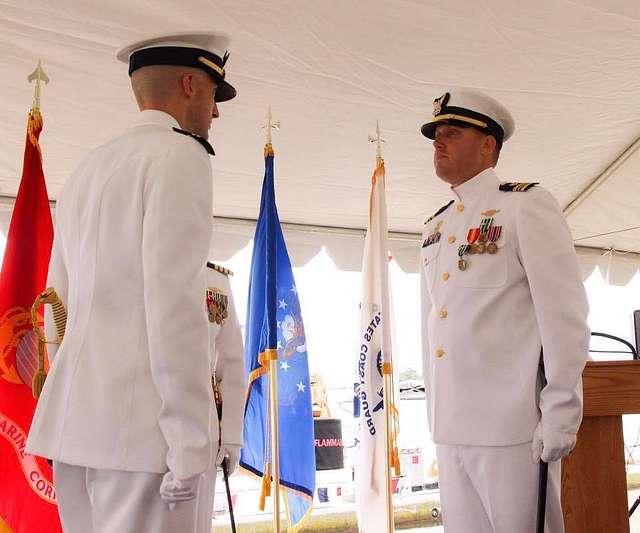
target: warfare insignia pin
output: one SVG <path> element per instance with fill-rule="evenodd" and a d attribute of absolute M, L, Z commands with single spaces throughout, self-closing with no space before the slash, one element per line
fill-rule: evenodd
<path fill-rule="evenodd" d="M 219 324 L 217 325 L 222 325 L 228 316 L 228 296 L 224 294 L 221 290 L 215 287 L 207 287 L 206 300 L 209 322 Z"/>
<path fill-rule="evenodd" d="M 500 211 L 499 209 L 489 209 L 489 210 L 482 212 L 481 215 L 485 217 L 493 217 L 497 214 L 501 212 Z"/>

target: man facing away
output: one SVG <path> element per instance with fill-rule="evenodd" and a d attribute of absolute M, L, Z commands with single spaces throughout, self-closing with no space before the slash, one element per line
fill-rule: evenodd
<path fill-rule="evenodd" d="M 425 222 L 422 240 L 421 288 L 423 356 L 430 428 L 438 459 L 441 502 L 446 533 L 529 533 L 535 530 L 539 461 L 549 462 L 546 532 L 564 532 L 560 495 L 560 460 L 574 448 L 582 414 L 582 372 L 588 355 L 589 331 L 586 323 L 588 305 L 571 236 L 559 206 L 550 193 L 533 183 L 501 183 L 494 169 L 503 144 L 514 131 L 514 122 L 506 107 L 478 91 L 452 91 L 435 100 L 433 118 L 421 127 L 424 135 L 433 140 L 435 173 L 450 186 L 453 199 Z"/>
<path fill-rule="evenodd" d="M 50 351 L 51 369 L 35 413 L 26 451 L 53 459 L 56 493 L 64 533 L 188 533 L 196 528 L 196 499 L 203 475 L 211 466 L 213 449 L 211 430 L 212 402 L 208 323 L 204 304 L 206 260 L 210 244 L 212 207 L 211 147 L 206 140 L 212 119 L 218 116 L 217 103 L 233 98 L 236 90 L 225 81 L 226 38 L 209 33 L 167 35 L 135 43 L 120 50 L 117 58 L 128 63 L 133 91 L 141 111 L 129 130 L 88 154 L 66 183 L 56 205 L 56 230 L 47 283 L 55 288 L 68 312 L 65 338 L 56 353 Z"/>

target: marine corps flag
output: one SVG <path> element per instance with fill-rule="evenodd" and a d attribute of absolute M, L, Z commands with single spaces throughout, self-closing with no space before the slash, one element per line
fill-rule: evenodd
<path fill-rule="evenodd" d="M 52 223 L 42 165 L 39 137 L 42 127 L 42 119 L 38 108 L 33 108 L 29 115 L 22 177 L 9 229 L 0 279 L 0 532 L 25 533 L 45 533 L 61 531 L 55 499 L 51 469 L 45 460 L 24 454 L 24 450 L 36 403 L 32 393 L 32 380 L 37 369 L 38 355 L 37 337 L 31 326 L 30 310 L 33 302 L 45 286 L 53 236 Z"/>
<path fill-rule="evenodd" d="M 395 442 L 397 434 L 398 417 L 394 406 L 393 363 L 391 327 L 391 311 L 388 276 L 389 255 L 385 198 L 385 170 L 382 158 L 378 157 L 377 165 L 373 175 L 370 196 L 368 225 L 363 258 L 362 275 L 360 344 L 355 385 L 354 415 L 359 418 L 359 429 L 356 434 L 357 455 L 356 464 L 356 496 L 359 533 L 376 533 L 393 531 L 393 514 L 391 497 L 390 468 L 395 467 L 398 476 L 399 462 Z"/>
<path fill-rule="evenodd" d="M 242 468 L 263 479 L 262 505 L 271 491 L 271 433 L 269 410 L 269 359 L 277 352 L 278 361 L 279 477 L 290 524 L 288 531 L 292 533 L 301 529 L 304 518 L 311 512 L 315 483 L 315 453 L 310 380 L 305 335 L 296 286 L 275 203 L 274 178 L 274 156 L 271 145 L 265 147 L 265 169 L 259 218 L 255 231 L 247 314 L 245 344 L 245 364 L 248 375 L 248 382 L 243 433 L 244 439 L 240 464 Z"/>

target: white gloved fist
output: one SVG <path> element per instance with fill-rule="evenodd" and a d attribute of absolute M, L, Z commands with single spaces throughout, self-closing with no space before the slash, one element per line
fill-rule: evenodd
<path fill-rule="evenodd" d="M 566 456 L 572 451 L 576 444 L 576 435 L 548 429 L 544 427 L 542 421 L 539 421 L 534 432 L 532 446 L 532 451 L 533 461 L 536 463 L 541 460 L 547 463 L 556 461 Z"/>
<path fill-rule="evenodd" d="M 237 467 L 239 463 L 240 457 L 241 446 L 234 444 L 228 444 L 222 443 L 219 450 L 216 461 L 216 465 L 221 466 L 225 458 L 227 458 L 227 472 L 230 477 Z"/>
<path fill-rule="evenodd" d="M 174 509 L 177 503 L 194 499 L 197 495 L 198 485 L 201 474 L 185 479 L 177 479 L 173 473 L 170 471 L 164 475 L 160 488 L 160 495 L 162 500 L 168 504 L 170 510 Z"/>

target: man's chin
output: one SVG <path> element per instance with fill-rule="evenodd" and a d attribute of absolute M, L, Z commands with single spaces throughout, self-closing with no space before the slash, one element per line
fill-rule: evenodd
<path fill-rule="evenodd" d="M 438 178 L 446 183 L 451 184 L 452 184 L 454 180 L 451 176 L 449 172 L 447 172 L 447 169 L 440 167 L 440 169 L 437 165 L 435 168 L 435 173 Z"/>
<path fill-rule="evenodd" d="M 446 181 L 446 177 L 449 173 L 447 171 L 447 166 L 445 165 L 439 164 L 435 161 L 434 168 L 434 169 L 436 176 L 445 181 Z"/>

